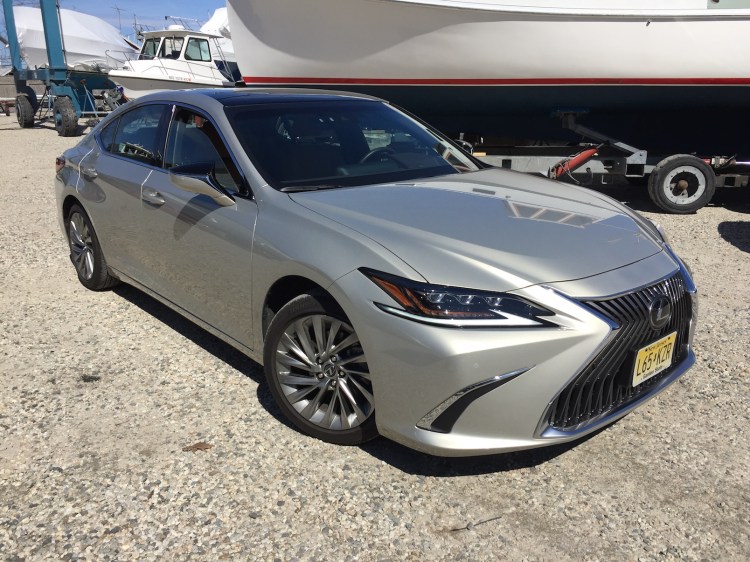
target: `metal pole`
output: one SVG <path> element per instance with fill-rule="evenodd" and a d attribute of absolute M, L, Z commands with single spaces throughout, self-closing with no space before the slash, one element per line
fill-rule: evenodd
<path fill-rule="evenodd" d="M 22 68 L 22 61 L 19 43 L 16 28 L 12 2 L 12 0 L 2 0 L 4 14 L 8 37 L 8 44 L 11 55 L 12 64 L 14 71 L 14 75 Z"/>
<path fill-rule="evenodd" d="M 40 6 L 41 10 L 50 71 L 50 79 L 56 81 L 64 82 L 67 77 L 67 66 L 62 35 L 61 22 L 59 16 L 59 6 L 57 0 L 40 0 Z"/>

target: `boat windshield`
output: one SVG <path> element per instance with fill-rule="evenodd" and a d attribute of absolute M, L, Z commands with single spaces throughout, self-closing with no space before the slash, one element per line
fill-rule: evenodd
<path fill-rule="evenodd" d="M 163 37 L 165 38 L 157 37 L 148 39 L 143 43 L 138 60 L 147 60 L 157 58 L 170 58 L 175 59 L 179 58 L 185 38 L 180 37 Z M 161 43 L 161 49 L 159 47 Z"/>
<path fill-rule="evenodd" d="M 142 46 L 139 57 L 140 60 L 145 60 L 152 59 L 156 56 L 160 40 L 160 38 L 150 38 L 145 40 Z"/>
<path fill-rule="evenodd" d="M 226 112 L 239 140 L 259 171 L 271 186 L 282 191 L 297 191 L 404 181 L 479 170 L 483 165 L 442 136 L 385 103 L 372 101 L 278 103 L 227 107 Z"/>

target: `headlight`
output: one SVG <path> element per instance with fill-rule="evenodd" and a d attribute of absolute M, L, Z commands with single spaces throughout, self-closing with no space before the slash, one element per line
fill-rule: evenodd
<path fill-rule="evenodd" d="M 410 280 L 384 273 L 363 268 L 359 270 L 403 308 L 398 308 L 381 303 L 374 303 L 383 311 L 419 322 L 450 327 L 468 328 L 473 327 L 544 327 L 556 325 L 543 318 L 555 316 L 553 312 L 514 295 L 415 282 Z"/>

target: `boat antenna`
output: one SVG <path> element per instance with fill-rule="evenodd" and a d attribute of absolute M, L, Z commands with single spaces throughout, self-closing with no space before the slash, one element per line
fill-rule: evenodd
<path fill-rule="evenodd" d="M 112 8 L 117 11 L 118 15 L 118 23 L 120 35 L 122 35 L 122 29 L 121 14 L 126 10 L 119 8 L 116 3 Z"/>

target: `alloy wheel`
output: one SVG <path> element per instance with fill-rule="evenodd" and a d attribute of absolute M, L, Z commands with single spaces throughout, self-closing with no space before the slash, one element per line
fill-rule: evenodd
<path fill-rule="evenodd" d="M 86 221 L 79 213 L 74 213 L 70 216 L 68 229 L 71 254 L 71 260 L 80 276 L 85 280 L 89 280 L 93 277 L 94 271 L 94 250 L 93 241 L 90 230 Z"/>
<path fill-rule="evenodd" d="M 315 314 L 300 318 L 288 325 L 278 342 L 276 349 L 276 374 L 285 399 L 296 412 L 310 423 L 328 430 L 348 430 L 361 426 L 374 412 L 374 402 L 369 371 L 358 336 L 350 325 L 343 321 L 325 314 Z"/>

